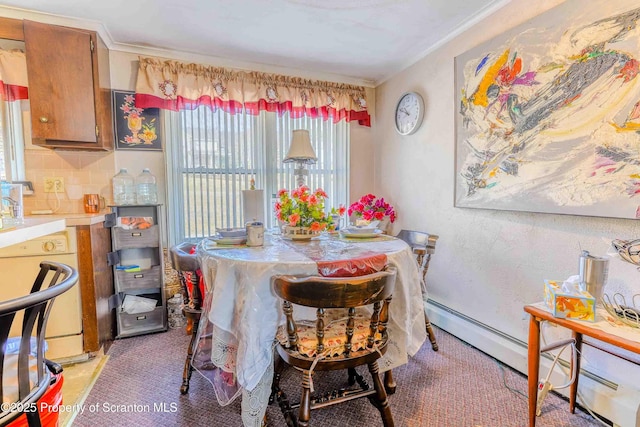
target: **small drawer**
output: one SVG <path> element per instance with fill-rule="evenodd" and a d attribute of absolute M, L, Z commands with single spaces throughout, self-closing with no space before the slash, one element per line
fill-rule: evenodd
<path fill-rule="evenodd" d="M 137 272 L 128 272 L 121 270 L 116 270 L 116 280 L 115 284 L 117 292 L 120 292 L 133 289 L 156 288 L 162 287 L 161 276 L 161 267 L 159 266 L 154 266 L 150 269 Z"/>
<path fill-rule="evenodd" d="M 159 225 L 154 225 L 147 229 L 124 229 L 116 226 L 113 230 L 113 238 L 116 249 L 141 248 L 148 247 L 159 247 Z"/>
<path fill-rule="evenodd" d="M 117 318 L 119 336 L 129 336 L 166 329 L 166 307 L 160 306 L 148 312 L 133 314 L 119 312 Z"/>

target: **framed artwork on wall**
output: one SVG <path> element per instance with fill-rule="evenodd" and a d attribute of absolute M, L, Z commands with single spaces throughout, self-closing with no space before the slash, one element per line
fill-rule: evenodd
<path fill-rule="evenodd" d="M 116 140 L 116 149 L 121 150 L 129 150 L 162 151 L 162 136 L 160 122 L 160 110 L 157 108 L 148 108 L 144 109 L 135 107 L 135 93 L 131 91 L 121 91 L 113 90 L 112 93 L 114 117 L 114 133 Z"/>
<path fill-rule="evenodd" d="M 498 209 L 622 218 L 640 218 L 640 9 L 636 0 L 611 1 L 607 0 L 568 0 L 560 5 L 460 55 L 455 58 L 456 124 L 455 207 Z"/>

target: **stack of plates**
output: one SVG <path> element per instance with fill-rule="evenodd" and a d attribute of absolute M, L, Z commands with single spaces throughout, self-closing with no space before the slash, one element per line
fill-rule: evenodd
<path fill-rule="evenodd" d="M 340 232 L 343 236 L 351 238 L 369 238 L 376 237 L 382 234 L 384 232 L 376 228 L 368 227 L 350 227 L 345 229 L 340 230 Z"/>
<path fill-rule="evenodd" d="M 229 228 L 225 229 L 218 229 L 216 235 L 210 237 L 210 239 L 218 244 L 225 245 L 237 245 L 246 243 L 247 238 L 246 229 L 244 228 Z"/>

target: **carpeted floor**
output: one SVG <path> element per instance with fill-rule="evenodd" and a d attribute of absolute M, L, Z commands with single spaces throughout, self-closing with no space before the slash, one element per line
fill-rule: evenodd
<path fill-rule="evenodd" d="M 242 426 L 239 399 L 224 408 L 218 405 L 209 383 L 195 371 L 188 396 L 181 396 L 179 392 L 183 362 L 189 338 L 182 329 L 169 332 L 125 339 L 115 342 L 109 352 L 110 358 L 84 404 L 85 411 L 77 416 L 74 425 L 82 427 L 123 426 L 155 427 L 160 426 Z M 456 338 L 436 328 L 439 351 L 433 352 L 428 341 L 408 364 L 393 371 L 399 390 L 389 398 L 396 426 L 409 427 L 522 427 L 527 425 L 526 378 Z M 383 425 L 378 414 L 366 398 L 312 412 L 311 425 L 317 427 L 370 427 Z M 537 422 L 539 427 L 598 426 L 590 415 L 578 410 L 574 416 L 568 412 L 568 402 L 551 393 L 545 401 L 542 415 Z M 298 401 L 299 376 L 290 368 L 284 375 L 282 384 L 292 401 Z M 269 426 L 283 426 L 284 422 L 276 404 L 268 407 Z M 314 374 L 314 383 L 318 389 L 323 379 L 337 383 L 347 377 L 321 373 Z"/>

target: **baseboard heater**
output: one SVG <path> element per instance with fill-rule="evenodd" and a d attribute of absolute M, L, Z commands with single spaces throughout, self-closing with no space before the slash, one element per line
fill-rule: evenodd
<path fill-rule="evenodd" d="M 464 341 L 503 363 L 527 376 L 527 343 L 461 313 L 435 301 L 429 299 L 425 304 L 428 316 L 432 324 Z M 579 391 L 586 401 L 585 403 L 597 414 L 613 422 L 614 426 L 627 427 L 640 427 L 640 389 L 615 383 L 585 369 L 581 369 L 580 376 Z M 555 384 L 562 384 L 567 382 L 567 377 L 557 368 L 551 378 L 551 382 Z M 547 355 L 542 355 L 540 373 L 546 373 L 551 366 L 551 357 Z M 566 396 L 569 389 L 557 391 Z M 560 362 L 567 366 L 567 362 Z"/>

